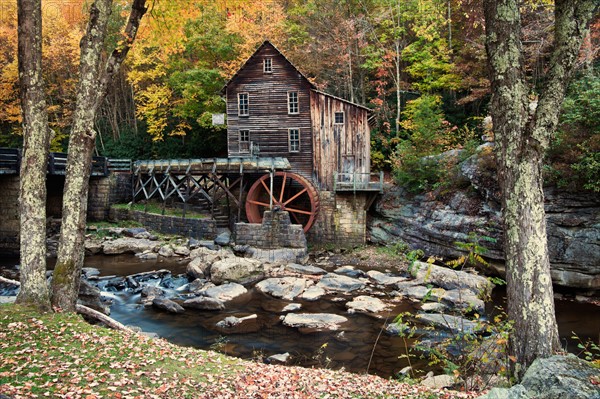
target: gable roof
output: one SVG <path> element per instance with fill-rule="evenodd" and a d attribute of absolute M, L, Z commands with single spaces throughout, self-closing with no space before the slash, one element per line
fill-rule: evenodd
<path fill-rule="evenodd" d="M 255 51 L 244 63 L 238 70 L 229 80 L 224 86 L 221 90 L 221 93 L 224 93 L 227 88 L 237 77 L 240 73 L 257 55 L 263 48 L 267 46 L 271 46 L 277 53 L 281 55 L 286 62 L 297 72 L 300 76 L 306 80 L 312 89 L 316 89 L 316 86 L 295 66 L 290 60 L 286 58 L 280 50 L 273 44 L 269 40 L 265 40 Z"/>

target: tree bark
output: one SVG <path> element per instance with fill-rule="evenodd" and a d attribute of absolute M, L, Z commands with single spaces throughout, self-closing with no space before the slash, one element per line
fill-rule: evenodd
<path fill-rule="evenodd" d="M 514 322 L 514 330 L 509 343 L 509 353 L 515 360 L 513 370 L 517 378 L 521 378 L 527 368 L 536 358 L 551 356 L 560 346 L 554 308 L 553 292 L 547 243 L 542 174 L 543 156 L 556 129 L 559 113 L 574 63 L 593 14 L 598 9 L 598 0 L 556 0 L 555 5 L 555 41 L 551 64 L 537 104 L 528 102 L 534 90 L 527 84 L 521 45 L 521 24 L 518 0 L 485 0 L 486 44 L 492 89 L 491 111 L 497 143 L 500 179 L 502 188 L 502 213 L 504 226 L 509 318 Z"/>
<path fill-rule="evenodd" d="M 97 0 L 90 8 L 90 18 L 85 35 L 81 42 L 80 77 L 72 131 L 69 144 L 63 204 L 63 214 L 57 261 L 52 282 L 52 305 L 67 311 L 75 311 L 80 275 L 84 257 L 84 237 L 86 221 L 89 180 L 91 169 L 91 160 L 95 142 L 96 133 L 94 129 L 94 123 L 97 112 L 105 97 L 109 83 L 118 72 L 135 38 L 142 17 L 146 11 L 145 0 L 134 0 L 122 42 L 112 53 L 106 63 L 104 70 L 100 67 L 105 34 L 113 0 Z"/>
<path fill-rule="evenodd" d="M 49 292 L 46 281 L 46 172 L 49 148 L 49 130 L 42 74 L 42 33 L 41 0 L 18 0 L 18 62 L 21 106 L 23 118 L 23 154 L 20 172 L 19 210 L 20 214 L 20 239 L 21 289 L 17 299 L 17 303 L 30 304 L 44 310 L 50 310 Z"/>

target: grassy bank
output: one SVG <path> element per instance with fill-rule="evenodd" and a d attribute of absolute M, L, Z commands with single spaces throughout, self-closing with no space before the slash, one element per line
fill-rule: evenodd
<path fill-rule="evenodd" d="M 356 375 L 339 371 L 265 365 L 229 357 L 213 352 L 175 346 L 161 339 L 153 339 L 137 334 L 128 334 L 90 325 L 79 316 L 68 314 L 40 314 L 30 309 L 12 305 L 0 305 L 0 394 L 15 398 L 49 397 L 54 398 L 329 398 L 414 398 L 425 399 L 448 398 L 471 398 L 475 396 L 451 391 L 432 391 L 420 386 L 402 384 L 367 375 Z"/>

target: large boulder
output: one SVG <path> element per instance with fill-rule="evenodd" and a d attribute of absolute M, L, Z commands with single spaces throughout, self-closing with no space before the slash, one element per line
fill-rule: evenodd
<path fill-rule="evenodd" d="M 186 310 L 182 306 L 173 301 L 169 299 L 158 297 L 153 299 L 152 303 L 154 307 L 164 310 L 170 313 L 182 313 Z"/>
<path fill-rule="evenodd" d="M 243 286 L 239 284 L 235 283 L 230 283 L 217 286 L 213 286 L 199 291 L 199 295 L 202 296 L 216 299 L 220 301 L 225 302 L 231 301 L 247 293 L 247 289 Z"/>
<path fill-rule="evenodd" d="M 520 384 L 508 389 L 495 388 L 480 398 L 491 399 L 561 399 L 566 398 L 589 399 L 600 399 L 600 370 L 593 365 L 573 355 L 567 356 L 554 356 L 544 359 L 538 359 L 534 361 L 525 374 Z"/>
<path fill-rule="evenodd" d="M 231 257 L 220 260 L 213 263 L 210 269 L 211 279 L 215 284 L 221 284 L 225 282 L 234 282 L 242 284 L 251 284 L 264 278 L 265 272 L 265 268 L 263 263 L 255 259 L 240 258 L 236 257 Z"/>
<path fill-rule="evenodd" d="M 253 248 L 255 247 L 249 247 L 246 252 L 251 258 L 278 265 L 293 263 L 306 263 L 308 256 L 308 252 L 306 248 L 287 248 L 265 249 Z"/>
<path fill-rule="evenodd" d="M 438 313 L 423 313 L 415 316 L 417 320 L 426 324 L 449 331 L 453 333 L 474 333 L 479 329 L 479 325 L 475 322 L 461 317 Z"/>
<path fill-rule="evenodd" d="M 430 283 L 447 290 L 462 289 L 466 289 L 470 290 L 476 295 L 480 293 L 486 294 L 490 292 L 494 285 L 485 277 L 450 268 L 435 265 L 423 262 L 416 261 L 412 266 L 412 273 L 420 283 Z"/>
<path fill-rule="evenodd" d="M 103 253 L 112 255 L 128 253 L 140 253 L 148 251 L 153 251 L 156 249 L 157 243 L 148 239 L 140 239 L 124 237 L 112 240 L 108 240 L 103 243 Z"/>
<path fill-rule="evenodd" d="M 313 332 L 329 330 L 330 331 L 335 331 L 339 329 L 341 325 L 347 321 L 345 317 L 333 314 L 316 313 L 312 314 L 302 313 L 288 313 L 283 319 L 283 324 L 290 327 L 298 328 L 303 332 Z"/>
<path fill-rule="evenodd" d="M 183 308 L 190 308 L 204 310 L 224 310 L 225 306 L 224 302 L 216 298 L 200 296 L 201 297 L 196 297 L 188 299 L 183 302 Z"/>
<path fill-rule="evenodd" d="M 281 278 L 270 278 L 260 282 L 255 286 L 258 291 L 275 297 L 290 301 L 293 300 L 303 293 L 306 289 L 313 284 L 313 282 L 304 278 L 286 277 Z"/>
<path fill-rule="evenodd" d="M 365 283 L 355 278 L 345 276 L 332 273 L 329 273 L 322 278 L 316 286 L 323 289 L 327 292 L 344 293 L 348 293 L 365 288 Z"/>
<path fill-rule="evenodd" d="M 345 303 L 349 313 L 359 312 L 360 313 L 367 313 L 376 314 L 385 311 L 388 307 L 383 301 L 377 298 L 363 295 L 355 297 L 352 301 Z"/>

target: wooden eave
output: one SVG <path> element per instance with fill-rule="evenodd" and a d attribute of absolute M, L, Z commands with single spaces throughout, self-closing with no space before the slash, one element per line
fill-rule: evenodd
<path fill-rule="evenodd" d="M 373 111 L 369 108 L 365 106 L 351 102 L 351 101 L 338 97 L 322 91 L 318 90 L 313 87 L 312 91 L 317 92 L 315 93 L 321 94 L 326 96 L 343 102 L 356 107 L 361 108 L 367 111 L 368 112 Z"/>
<path fill-rule="evenodd" d="M 221 90 L 221 94 L 225 94 L 227 88 L 237 77 L 244 68 L 255 58 L 262 48 L 267 45 L 271 45 L 284 59 L 300 76 L 306 80 L 312 89 L 317 88 L 287 57 L 285 57 L 281 51 L 273 44 L 269 41 L 265 40 L 255 51 L 243 64 L 224 86 Z"/>

